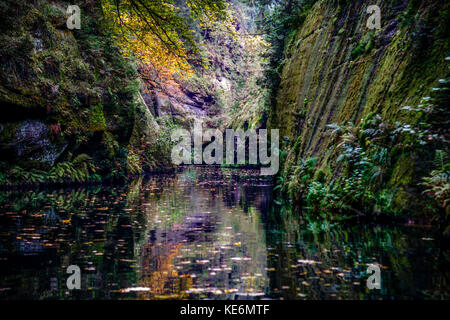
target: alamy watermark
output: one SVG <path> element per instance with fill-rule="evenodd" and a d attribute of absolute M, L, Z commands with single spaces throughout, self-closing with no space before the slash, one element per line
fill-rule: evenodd
<path fill-rule="evenodd" d="M 211 165 L 216 164 L 220 165 L 224 164 L 224 148 L 226 151 L 226 164 L 238 164 L 242 165 L 246 164 L 246 155 L 248 150 L 248 164 L 257 165 L 262 165 L 260 171 L 261 175 L 274 175 L 278 173 L 279 167 L 279 129 L 274 129 L 270 130 L 270 157 L 268 153 L 268 130 L 264 129 L 243 131 L 239 130 L 227 129 L 225 134 L 217 129 L 208 129 L 203 132 L 202 122 L 197 120 L 192 133 L 185 129 L 176 129 L 172 132 L 171 137 L 172 141 L 177 143 L 172 149 L 172 161 L 175 165 L 186 164 L 207 164 Z M 248 139 L 248 149 L 245 148 Z"/>
<path fill-rule="evenodd" d="M 66 23 L 68 29 L 70 30 L 77 29 L 81 29 L 81 11 L 78 5 L 69 5 L 67 9 L 66 13 L 68 16 Z"/>
<path fill-rule="evenodd" d="M 81 272 L 80 268 L 76 265 L 70 265 L 67 269 L 67 274 L 71 274 L 68 278 L 66 282 L 67 288 L 70 290 L 76 289 L 79 290 L 81 289 Z"/>
<path fill-rule="evenodd" d="M 367 274 L 371 274 L 368 278 L 366 282 L 367 288 L 370 290 L 377 289 L 381 289 L 381 271 L 379 266 L 375 264 L 369 264 L 366 272 Z"/>
<path fill-rule="evenodd" d="M 370 5 L 367 9 L 367 14 L 371 14 L 368 19 L 366 24 L 367 28 L 371 29 L 381 29 L 381 11 L 378 5 Z"/>

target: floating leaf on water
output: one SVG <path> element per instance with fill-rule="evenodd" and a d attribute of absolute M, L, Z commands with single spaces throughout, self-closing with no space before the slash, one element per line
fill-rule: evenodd
<path fill-rule="evenodd" d="M 120 292 L 122 293 L 137 292 L 146 292 L 151 291 L 151 288 L 145 287 L 134 287 L 130 288 L 120 289 L 119 293 Z"/>
<path fill-rule="evenodd" d="M 197 260 L 196 263 L 201 264 L 205 264 L 210 262 L 210 260 L 208 260 L 204 259 L 206 260 Z"/>
<path fill-rule="evenodd" d="M 298 261 L 298 263 L 311 265 L 314 264 L 320 264 L 320 262 L 312 260 L 305 260 L 301 259 L 296 261 Z"/>

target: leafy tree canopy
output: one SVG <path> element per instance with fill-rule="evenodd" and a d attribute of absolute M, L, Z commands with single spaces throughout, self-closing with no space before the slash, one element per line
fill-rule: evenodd
<path fill-rule="evenodd" d="M 198 43 L 196 39 L 198 28 L 204 28 L 213 23 L 229 19 L 226 0 L 101 0 L 103 13 L 125 57 L 135 56 L 143 65 L 149 65 L 160 78 L 169 78 L 175 73 L 185 75 L 192 72 L 190 62 L 194 61 L 203 63 Z"/>

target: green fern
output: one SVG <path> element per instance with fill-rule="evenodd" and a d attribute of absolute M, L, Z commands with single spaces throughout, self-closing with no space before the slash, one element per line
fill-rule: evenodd
<path fill-rule="evenodd" d="M 448 156 L 447 153 L 443 150 L 436 150 L 435 154 L 434 163 L 434 164 L 438 170 L 444 170 L 445 164 Z"/>

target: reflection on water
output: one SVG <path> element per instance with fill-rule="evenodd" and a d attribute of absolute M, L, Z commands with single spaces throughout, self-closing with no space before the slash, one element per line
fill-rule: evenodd
<path fill-rule="evenodd" d="M 258 171 L 194 168 L 172 176 L 168 175 L 139 179 L 125 187 L 105 186 L 78 190 L 0 192 L 0 299 L 187 299 L 358 299 L 449 298 L 447 287 L 448 273 L 448 247 L 431 228 L 398 225 L 384 226 L 356 223 L 340 224 L 314 219 L 271 204 L 272 190 L 270 182 L 258 176 Z M 381 266 L 382 290 L 367 290 L 366 284 L 368 262 Z M 81 269 L 81 290 L 67 291 L 68 265 L 78 265 Z"/>

